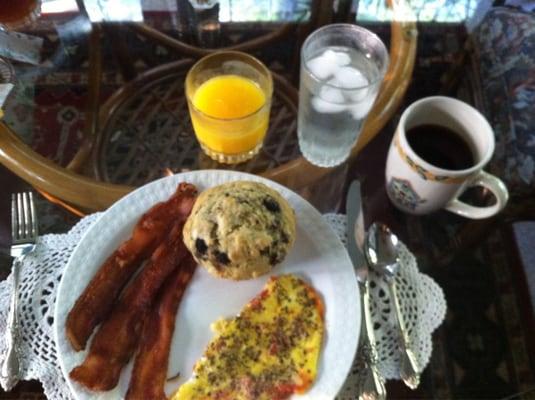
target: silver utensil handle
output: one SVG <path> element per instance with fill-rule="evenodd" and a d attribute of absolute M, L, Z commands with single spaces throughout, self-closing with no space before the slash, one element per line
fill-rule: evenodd
<path fill-rule="evenodd" d="M 19 325 L 18 320 L 18 311 L 19 278 L 20 272 L 21 260 L 17 258 L 13 261 L 12 274 L 12 283 L 13 285 L 11 294 L 10 305 L 7 321 L 6 338 L 7 350 L 5 358 L 0 371 L 3 378 L 7 386 L 11 388 L 18 382 L 20 369 L 18 349 L 18 343 L 19 333 L 18 329 Z"/>
<path fill-rule="evenodd" d="M 363 301 L 363 310 L 364 316 L 363 321 L 364 327 L 363 331 L 365 334 L 363 345 L 361 351 L 365 352 L 365 359 L 367 366 L 359 390 L 359 400 L 382 400 L 386 399 L 386 391 L 384 379 L 378 370 L 377 365 L 378 357 L 375 342 L 375 337 L 373 325 L 370 312 L 370 298 L 368 282 L 362 284 L 363 293 L 362 297 Z"/>
<path fill-rule="evenodd" d="M 398 325 L 401 336 L 400 347 L 402 352 L 401 357 L 400 372 L 400 376 L 404 382 L 409 388 L 414 389 L 418 387 L 420 379 L 420 376 L 418 364 L 406 326 L 399 302 L 395 282 L 392 278 L 388 283 L 391 300 L 392 300 Z"/>

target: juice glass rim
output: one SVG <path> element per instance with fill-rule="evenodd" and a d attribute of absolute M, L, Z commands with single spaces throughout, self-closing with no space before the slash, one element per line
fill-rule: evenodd
<path fill-rule="evenodd" d="M 186 76 L 186 80 L 185 84 L 186 88 L 186 98 L 189 104 L 192 108 L 194 110 L 205 118 L 215 121 L 237 121 L 244 120 L 258 114 L 267 107 L 270 107 L 273 91 L 273 80 L 271 72 L 262 62 L 255 57 L 245 52 L 226 50 L 228 51 L 217 51 L 201 58 L 191 67 Z M 213 57 L 220 56 L 222 55 L 235 55 L 246 58 L 253 62 L 267 77 L 270 89 L 269 93 L 265 93 L 260 86 L 260 88 L 265 95 L 265 101 L 259 108 L 250 113 L 240 117 L 230 118 L 221 118 L 210 115 L 204 112 L 195 106 L 189 92 L 190 81 L 192 72 L 203 62 Z M 250 79 L 256 86 L 258 83 Z"/>
<path fill-rule="evenodd" d="M 329 87 L 344 90 L 356 90 L 368 88 L 383 80 L 389 64 L 389 54 L 383 41 L 379 37 L 378 35 L 371 31 L 358 25 L 346 23 L 337 23 L 333 24 L 329 24 L 317 29 L 308 36 L 302 46 L 301 51 L 300 58 L 302 66 L 315 81 Z M 382 67 L 380 69 L 378 77 L 374 81 L 369 81 L 367 85 L 351 87 L 343 87 L 323 82 L 323 80 L 317 77 L 308 67 L 304 58 L 304 50 L 306 47 L 315 37 L 318 33 L 335 28 L 341 28 L 360 32 L 368 35 L 379 44 L 380 50 L 383 54 L 384 60 Z"/>

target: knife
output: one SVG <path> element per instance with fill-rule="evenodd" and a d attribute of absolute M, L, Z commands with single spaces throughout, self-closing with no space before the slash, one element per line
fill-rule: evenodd
<path fill-rule="evenodd" d="M 370 312 L 370 298 L 368 280 L 368 265 L 364 255 L 360 249 L 364 242 L 365 234 L 360 181 L 356 180 L 350 184 L 346 201 L 347 221 L 347 242 L 348 252 L 356 271 L 361 291 L 362 301 L 362 313 L 364 317 L 362 321 L 359 349 L 362 353 L 365 365 L 365 370 L 359 385 L 358 394 L 359 400 L 382 400 L 386 399 L 386 390 L 383 377 L 379 372 L 377 366 L 378 357 L 376 348 L 374 332 Z"/>
<path fill-rule="evenodd" d="M 346 203 L 347 217 L 347 232 L 348 252 L 356 271 L 359 282 L 364 282 L 367 280 L 368 270 L 368 266 L 364 255 L 360 249 L 364 245 L 365 232 L 360 183 L 360 181 L 356 180 L 351 183 L 348 191 Z"/>

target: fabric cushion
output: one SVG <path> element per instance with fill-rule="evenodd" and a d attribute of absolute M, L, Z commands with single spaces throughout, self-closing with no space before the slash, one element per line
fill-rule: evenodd
<path fill-rule="evenodd" d="M 496 151 L 490 166 L 491 172 L 501 177 L 506 183 L 512 195 L 516 197 L 534 193 L 535 173 L 535 15 L 504 7 L 492 9 L 472 35 L 475 46 L 475 59 L 481 81 L 481 85 L 484 113 L 495 130 L 496 140 Z"/>

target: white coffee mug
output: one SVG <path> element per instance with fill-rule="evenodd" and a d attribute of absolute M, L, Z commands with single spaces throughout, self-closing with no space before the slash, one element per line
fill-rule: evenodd
<path fill-rule="evenodd" d="M 495 146 L 494 133 L 489 123 L 477 110 L 465 103 L 453 98 L 436 96 L 422 99 L 412 104 L 403 112 L 389 149 L 386 168 L 386 187 L 389 198 L 396 207 L 406 212 L 419 215 L 430 213 L 443 208 L 465 217 L 476 219 L 486 218 L 496 214 L 504 208 L 508 199 L 508 192 L 503 182 L 496 177 L 483 171 L 483 167 L 488 163 L 493 154 Z M 474 161 L 470 167 L 463 169 L 443 169 L 431 164 L 414 152 L 407 139 L 407 133 L 410 129 L 422 125 L 436 125 L 447 128 L 458 134 L 470 148 Z M 473 206 L 459 200 L 459 196 L 468 188 L 475 186 L 482 186 L 488 189 L 494 194 L 496 201 L 493 205 L 482 207 Z"/>

